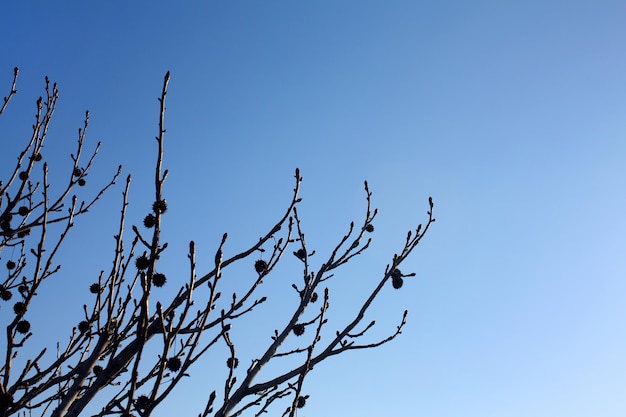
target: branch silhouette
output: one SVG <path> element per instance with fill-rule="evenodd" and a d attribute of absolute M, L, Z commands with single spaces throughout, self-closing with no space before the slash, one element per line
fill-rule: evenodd
<path fill-rule="evenodd" d="M 86 149 L 89 112 L 85 116 L 67 172 L 67 182 L 59 191 L 50 189 L 49 164 L 57 164 L 42 154 L 59 95 L 57 86 L 45 78 L 45 98 L 37 99 L 33 132 L 19 154 L 14 168 L 1 172 L 0 193 L 0 255 L 6 255 L 6 274 L 0 280 L 0 297 L 5 304 L 15 300 L 11 314 L 3 313 L 6 321 L 4 362 L 0 365 L 0 416 L 25 415 L 32 412 L 54 417 L 83 415 L 89 405 L 95 416 L 150 416 L 165 399 L 174 395 L 176 386 L 186 377 L 202 378 L 197 365 L 207 352 L 224 347 L 228 353 L 215 368 L 223 371 L 222 377 L 212 381 L 200 416 L 231 417 L 247 414 L 259 416 L 284 403 L 281 415 L 293 417 L 306 403 L 305 380 L 318 363 L 351 350 L 375 348 L 399 336 L 406 322 L 407 310 L 401 314 L 398 325 L 382 338 L 369 337 L 375 321 L 365 322 L 365 316 L 383 290 L 401 288 L 405 278 L 416 274 L 401 272 L 400 268 L 435 222 L 431 198 L 425 223 L 412 230 L 373 283 L 366 297 L 355 305 L 339 300 L 352 314 L 347 323 L 338 327 L 331 320 L 330 300 L 333 281 L 343 266 L 368 251 L 378 210 L 372 208 L 372 193 L 365 181 L 365 216 L 359 224 L 351 223 L 346 233 L 328 250 L 308 248 L 299 212 L 302 175 L 295 169 L 294 187 L 282 213 L 263 235 L 236 254 L 228 253 L 228 235 L 224 232 L 207 273 L 199 273 L 195 241 L 189 241 L 188 277 L 169 300 L 155 299 L 155 289 L 172 284 L 160 268 L 160 259 L 169 246 L 162 238 L 164 216 L 168 215 L 165 188 L 168 172 L 164 167 L 166 101 L 170 76 L 167 72 L 161 89 L 154 170 L 154 200 L 142 224 L 127 226 L 131 176 L 126 177 L 109 269 L 103 270 L 88 288 L 83 309 L 74 323 L 67 324 L 68 338 L 64 343 L 52 339 L 44 349 L 34 352 L 29 343 L 34 331 L 29 320 L 31 305 L 46 299 L 49 289 L 60 269 L 55 260 L 77 222 L 120 180 L 121 165 L 91 198 L 79 198 L 83 191 L 100 147 L 99 142 L 89 154 Z M 293 288 L 294 305 L 284 304 L 287 320 L 273 322 L 276 328 L 244 367 L 234 335 L 242 317 L 258 317 L 268 299 L 262 290 L 264 281 L 272 279 L 280 262 L 293 254 L 301 264 L 301 280 L 286 283 Z M 231 297 L 222 296 L 224 276 L 240 261 L 251 264 L 249 280 L 243 280 Z M 17 67 L 0 111 L 4 117 L 16 90 L 19 72 Z M 287 371 L 267 365 L 286 360 L 293 365 Z M 55 224 L 59 234 L 51 234 L 50 226 Z"/>

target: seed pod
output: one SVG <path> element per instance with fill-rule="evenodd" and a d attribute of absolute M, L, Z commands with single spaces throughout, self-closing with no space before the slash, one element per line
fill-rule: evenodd
<path fill-rule="evenodd" d="M 90 324 L 86 321 L 81 321 L 78 325 L 78 329 L 81 334 L 84 333 L 88 332 L 90 329 Z"/>
<path fill-rule="evenodd" d="M 152 283 L 157 287 L 161 287 L 165 284 L 167 280 L 165 275 L 161 273 L 155 273 L 152 278 Z"/>
<path fill-rule="evenodd" d="M 5 301 L 9 301 L 12 297 L 12 292 L 4 288 L 3 287 L 0 291 L 0 298 Z"/>
<path fill-rule="evenodd" d="M 266 261 L 262 260 L 257 260 L 255 263 L 255 268 L 256 272 L 260 274 L 266 272 L 268 267 L 268 265 Z"/>
<path fill-rule="evenodd" d="M 402 287 L 403 283 L 403 279 L 400 277 L 393 277 L 392 280 L 392 284 L 395 289 L 399 289 Z"/>
<path fill-rule="evenodd" d="M 166 212 L 167 208 L 167 204 L 165 199 L 161 200 L 159 200 L 153 203 L 153 211 L 158 214 L 159 213 L 163 214 L 162 213 Z"/>
<path fill-rule="evenodd" d="M 148 258 L 144 255 L 143 255 L 137 258 L 135 264 L 138 269 L 141 270 L 147 269 L 150 265 L 150 262 Z"/>
<path fill-rule="evenodd" d="M 299 396 L 297 400 L 296 407 L 299 408 L 303 408 L 306 404 L 306 398 L 301 396 Z"/>
<path fill-rule="evenodd" d="M 171 371 L 176 372 L 180 370 L 182 364 L 180 358 L 176 357 L 172 357 L 167 360 L 167 368 Z"/>
<path fill-rule="evenodd" d="M 19 333 L 24 334 L 28 333 L 30 329 L 30 323 L 26 320 L 22 320 L 18 322 L 16 326 L 16 329 Z"/>
<path fill-rule="evenodd" d="M 239 362 L 237 357 L 229 357 L 226 362 L 228 367 L 231 369 L 237 368 Z"/>
<path fill-rule="evenodd" d="M 23 315 L 26 311 L 26 305 L 22 302 L 16 302 L 13 307 L 14 313 L 19 316 Z"/>
<path fill-rule="evenodd" d="M 155 223 L 156 223 L 156 219 L 154 215 L 150 213 L 145 217 L 143 221 L 144 225 L 146 228 L 150 228 L 154 227 Z"/>
<path fill-rule="evenodd" d="M 151 401 L 149 397 L 145 395 L 141 395 L 136 399 L 135 404 L 136 408 L 139 410 L 145 410 L 150 407 L 151 403 Z"/>
<path fill-rule="evenodd" d="M 300 336 L 304 334 L 305 330 L 305 325 L 303 324 L 295 324 L 293 327 L 293 331 L 296 336 Z"/>

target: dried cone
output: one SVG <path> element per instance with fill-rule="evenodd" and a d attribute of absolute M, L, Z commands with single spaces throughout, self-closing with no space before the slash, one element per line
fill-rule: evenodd
<path fill-rule="evenodd" d="M 135 404 L 136 408 L 140 410 L 145 410 L 150 407 L 151 400 L 150 400 L 148 396 L 144 395 L 141 395 L 136 399 Z"/>
<path fill-rule="evenodd" d="M 17 331 L 22 334 L 25 334 L 29 332 L 31 326 L 29 322 L 26 320 L 22 320 L 17 323 L 16 328 Z"/>
<path fill-rule="evenodd" d="M 301 396 L 299 396 L 296 405 L 297 408 L 303 408 L 306 404 L 306 398 Z"/>
<path fill-rule="evenodd" d="M 305 328 L 304 324 L 295 324 L 293 327 L 293 331 L 296 336 L 300 336 L 304 334 L 305 330 Z"/>
<path fill-rule="evenodd" d="M 13 396 L 7 392 L 4 392 L 0 393 L 0 409 L 5 409 L 13 405 L 14 403 Z"/>
<path fill-rule="evenodd" d="M 266 272 L 268 267 L 268 266 L 267 262 L 261 259 L 255 262 L 255 268 L 256 272 L 260 274 Z"/>
<path fill-rule="evenodd" d="M 144 219 L 143 222 L 145 227 L 147 228 L 151 228 L 155 226 L 156 222 L 156 218 L 153 214 L 149 213 Z"/>
<path fill-rule="evenodd" d="M 135 266 L 136 264 L 137 269 L 142 270 L 146 269 L 149 267 L 150 263 L 148 258 L 144 255 L 142 255 L 136 259 Z"/>
<path fill-rule="evenodd" d="M 90 329 L 90 324 L 86 321 L 81 321 L 78 326 L 78 330 L 79 330 L 81 334 L 84 333 L 88 332 Z"/>
<path fill-rule="evenodd" d="M 391 275 L 392 279 L 392 284 L 395 289 L 398 289 L 402 287 L 403 283 L 402 274 L 400 270 L 398 269 L 394 269 Z"/>
<path fill-rule="evenodd" d="M 166 212 L 167 208 L 167 204 L 165 199 L 161 200 L 159 200 L 153 203 L 153 211 L 156 213 L 162 213 Z"/>
<path fill-rule="evenodd" d="M 9 301 L 12 297 L 12 292 L 4 288 L 3 287 L 0 291 L 0 298 L 5 301 Z"/>
<path fill-rule="evenodd" d="M 298 258 L 303 261 L 306 259 L 306 251 L 302 248 L 297 251 L 294 252 L 294 255 Z"/>
<path fill-rule="evenodd" d="M 238 364 L 238 358 L 234 357 L 229 357 L 226 362 L 228 367 L 231 369 L 237 368 Z"/>
<path fill-rule="evenodd" d="M 176 357 L 172 357 L 167 360 L 167 368 L 171 371 L 176 372 L 180 370 L 182 364 L 180 358 Z"/>
<path fill-rule="evenodd" d="M 161 273 L 155 273 L 153 276 L 152 281 L 153 285 L 154 285 L 157 287 L 161 287 L 165 284 L 167 280 L 165 275 Z"/>
<path fill-rule="evenodd" d="M 16 302 L 13 307 L 14 313 L 19 316 L 23 315 L 26 311 L 26 305 L 22 302 Z"/>
<path fill-rule="evenodd" d="M 396 277 L 392 278 L 392 284 L 395 289 L 400 289 L 403 285 L 403 279 L 400 277 Z"/>

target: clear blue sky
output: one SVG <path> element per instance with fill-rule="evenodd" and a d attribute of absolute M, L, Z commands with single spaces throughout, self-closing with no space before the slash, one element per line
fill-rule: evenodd
<path fill-rule="evenodd" d="M 399 1 L 319 1 L 95 2 L 5 2 L 0 8 L 0 93 L 6 94 L 14 65 L 22 71 L 11 120 L 0 120 L 2 148 L 27 135 L 45 74 L 60 85 L 61 98 L 48 151 L 61 158 L 71 151 L 85 108 L 91 111 L 90 139 L 103 141 L 103 150 L 89 183 L 102 183 L 120 162 L 133 176 L 131 222 L 139 223 L 151 199 L 151 175 L 159 93 L 166 70 L 172 73 L 168 102 L 166 167 L 172 172 L 165 192 L 172 209 L 165 225 L 171 248 L 165 261 L 171 271 L 187 271 L 186 242 L 194 238 L 199 246 L 199 270 L 210 270 L 213 251 L 226 230 L 232 237 L 228 249 L 233 252 L 258 238 L 279 214 L 289 197 L 295 167 L 304 174 L 302 214 L 309 244 L 321 252 L 335 242 L 351 219 L 361 219 L 364 204 L 362 180 L 369 180 L 379 213 L 373 249 L 337 282 L 331 313 L 341 317 L 375 279 L 402 242 L 406 231 L 425 219 L 428 195 L 434 197 L 438 222 L 405 268 L 418 274 L 399 291 L 387 290 L 372 317 L 392 329 L 406 305 L 410 319 L 401 338 L 382 348 L 334 358 L 316 369 L 304 391 L 313 396 L 298 416 L 551 417 L 626 416 L 626 191 L 626 4 L 622 1 Z M 88 283 L 109 265 L 121 188 L 117 188 L 76 230 L 81 240 L 63 254 L 74 262 L 64 267 L 62 279 L 70 289 L 86 273 Z M 166 404 L 159 415 L 181 415 L 181 404 L 197 416 L 212 373 L 203 369 Z M 270 336 L 248 336 L 244 331 L 236 340 L 251 349 Z"/>

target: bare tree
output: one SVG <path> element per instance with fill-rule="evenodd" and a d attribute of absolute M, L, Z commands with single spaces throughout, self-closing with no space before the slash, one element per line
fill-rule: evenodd
<path fill-rule="evenodd" d="M 52 280 L 59 270 L 54 259 L 78 217 L 86 213 L 118 179 L 122 168 L 90 199 L 82 201 L 73 193 L 84 184 L 100 145 L 85 159 L 84 150 L 89 113 L 78 133 L 77 147 L 67 171 L 67 184 L 58 192 L 51 191 L 43 148 L 58 98 L 58 89 L 46 78 L 45 97 L 38 100 L 32 135 L 18 156 L 15 167 L 2 172 L 4 181 L 0 183 L 0 254 L 10 248 L 16 259 L 3 260 L 7 272 L 0 280 L 0 296 L 6 305 L 13 300 L 12 310 L 3 308 L 6 322 L 5 357 L 0 369 L 0 415 L 79 416 L 89 404 L 97 415 L 150 416 L 206 352 L 221 344 L 229 353 L 217 366 L 225 375 L 219 386 L 207 391 L 206 404 L 198 415 L 221 417 L 246 414 L 258 416 L 282 403 L 283 416 L 294 416 L 307 399 L 302 383 L 319 362 L 351 350 L 375 348 L 394 339 L 404 327 L 407 311 L 401 315 L 398 326 L 381 339 L 367 340 L 375 321 L 364 322 L 366 312 L 385 288 L 401 288 L 405 277 L 415 275 L 401 272 L 400 268 L 434 222 L 430 198 L 426 224 L 410 232 L 364 299 L 352 309 L 352 318 L 340 328 L 329 328 L 329 286 L 341 268 L 369 248 L 377 210 L 371 208 L 371 192 L 365 182 L 366 214 L 359 224 L 351 223 L 343 237 L 324 254 L 318 254 L 311 263 L 315 251 L 308 249 L 298 210 L 301 175 L 296 169 L 294 191 L 282 215 L 268 231 L 241 253 L 226 255 L 227 234 L 223 235 L 207 273 L 197 273 L 195 242 L 189 242 L 187 281 L 168 302 L 152 301 L 153 290 L 166 284 L 167 278 L 159 269 L 159 259 L 168 246 L 161 238 L 162 218 L 168 210 L 163 190 L 168 172 L 162 168 L 163 161 L 165 104 L 170 73 L 166 74 L 161 94 L 152 209 L 139 226 L 126 227 L 130 175 L 126 180 L 110 270 L 101 272 L 91 285 L 81 317 L 69 325 L 66 343 L 50 340 L 48 348 L 37 351 L 26 348 L 32 335 L 28 309 L 46 294 L 42 282 Z M 302 265 L 301 281 L 286 283 L 294 288 L 295 309 L 284 312 L 289 319 L 271 324 L 279 327 L 259 347 L 258 354 L 245 369 L 230 334 L 242 317 L 254 315 L 268 299 L 261 294 L 263 284 L 284 256 L 295 256 Z M 231 297 L 222 297 L 222 278 L 232 264 L 246 260 L 250 265 L 249 277 Z M 287 371 L 272 370 L 261 378 L 260 372 L 268 363 L 287 357 L 296 365 Z M 16 67 L 11 88 L 0 109 L 1 116 L 16 93 L 18 71 Z M 60 227 L 60 234 L 51 236 L 50 226 Z"/>

